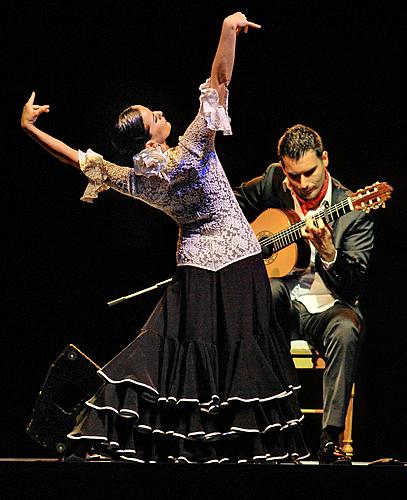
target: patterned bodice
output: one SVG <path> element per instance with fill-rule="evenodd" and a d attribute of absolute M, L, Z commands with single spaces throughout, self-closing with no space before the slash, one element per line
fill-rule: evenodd
<path fill-rule="evenodd" d="M 89 149 L 86 153 L 79 152 L 81 168 L 90 181 L 82 200 L 89 201 L 96 198 L 99 192 L 111 187 L 125 194 L 141 200 L 163 211 L 177 222 L 179 229 L 179 235 L 177 249 L 177 264 L 196 266 L 215 271 L 227 265 L 260 252 L 260 245 L 238 204 L 215 151 L 215 138 L 216 130 L 221 130 L 226 134 L 231 134 L 230 121 L 225 108 L 219 105 L 217 92 L 206 84 L 201 85 L 200 106 L 199 112 L 191 124 L 180 138 L 177 146 L 163 153 L 158 149 L 146 149 L 134 157 L 134 168 L 121 167 L 107 161 Z"/>

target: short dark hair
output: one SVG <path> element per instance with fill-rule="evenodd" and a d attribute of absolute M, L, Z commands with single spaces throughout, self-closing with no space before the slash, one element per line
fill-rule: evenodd
<path fill-rule="evenodd" d="M 318 158 L 322 158 L 322 154 L 324 150 L 322 139 L 318 133 L 311 128 L 301 124 L 297 124 L 287 129 L 278 141 L 277 152 L 279 160 L 282 161 L 282 158 L 285 156 L 294 160 L 299 160 L 308 150 L 314 150 Z"/>
<path fill-rule="evenodd" d="M 127 155 L 134 155 L 144 148 L 146 143 L 150 137 L 150 131 L 146 130 L 144 124 L 140 110 L 137 106 L 130 106 L 121 112 L 113 126 L 110 139 L 113 146 L 120 154 Z"/>

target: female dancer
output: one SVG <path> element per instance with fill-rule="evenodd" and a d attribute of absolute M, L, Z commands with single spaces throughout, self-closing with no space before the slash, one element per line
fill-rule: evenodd
<path fill-rule="evenodd" d="M 258 241 L 240 209 L 215 151 L 215 131 L 231 134 L 228 112 L 228 85 L 232 74 L 237 33 L 261 26 L 247 20 L 243 13 L 237 12 L 224 19 L 209 79 L 200 86 L 200 102 L 197 114 L 175 147 L 169 148 L 166 141 L 172 127 L 160 111 L 153 111 L 141 105 L 130 106 L 120 114 L 114 128 L 113 143 L 118 150 L 133 159 L 134 168 L 115 165 L 89 149 L 86 153 L 71 148 L 38 128 L 35 123 L 40 114 L 49 112 L 49 105 L 34 105 L 34 92 L 24 107 L 21 122 L 24 131 L 59 160 L 82 170 L 89 182 L 82 199 L 90 202 L 109 187 L 166 212 L 179 226 L 176 273 L 160 301 L 134 341 L 98 372 L 105 383 L 88 402 L 69 438 L 85 444 L 82 450 L 96 450 L 112 456 L 139 462 L 251 462 L 296 460 L 308 455 L 298 423 L 302 420 L 295 393 L 297 386 L 295 371 L 284 336 L 270 313 L 271 293 Z"/>

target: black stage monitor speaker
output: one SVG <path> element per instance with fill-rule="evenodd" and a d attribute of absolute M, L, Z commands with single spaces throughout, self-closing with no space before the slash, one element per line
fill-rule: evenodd
<path fill-rule="evenodd" d="M 83 408 L 86 400 L 96 393 L 103 381 L 97 374 L 98 366 L 89 358 L 73 345 L 69 344 L 50 367 L 41 390 L 38 396 L 27 427 L 25 431 L 41 445 L 50 451 L 61 455 L 65 453 L 67 446 L 67 435 L 75 425 L 77 415 Z"/>

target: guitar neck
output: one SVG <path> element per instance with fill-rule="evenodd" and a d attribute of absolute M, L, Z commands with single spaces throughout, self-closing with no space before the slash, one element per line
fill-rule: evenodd
<path fill-rule="evenodd" d="M 302 229 L 305 225 L 305 218 L 289 227 L 272 235 L 261 242 L 261 246 L 272 246 L 273 252 L 280 250 L 288 246 L 302 238 Z M 326 224 L 332 223 L 340 217 L 354 210 L 351 198 L 349 197 L 337 203 L 320 212 L 316 213 L 313 217 L 314 220 L 322 220 Z"/>

